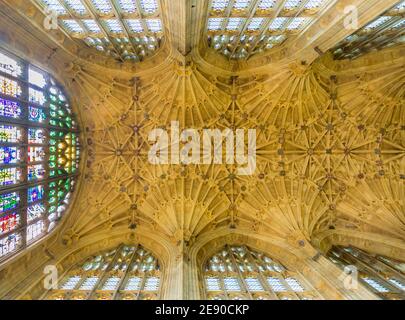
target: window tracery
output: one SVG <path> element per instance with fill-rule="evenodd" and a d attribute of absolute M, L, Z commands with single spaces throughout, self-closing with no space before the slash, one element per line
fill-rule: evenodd
<path fill-rule="evenodd" d="M 77 126 L 71 109 L 63 90 L 48 73 L 0 48 L 0 260 L 6 259 L 35 242 L 55 228 L 68 206 L 78 171 L 79 151 L 79 139 Z"/>
<path fill-rule="evenodd" d="M 59 288 L 48 293 L 46 299 L 53 300 L 154 300 L 160 298 L 160 283 L 161 275 L 159 262 L 152 254 L 140 245 L 134 246 L 120 245 L 118 248 L 104 252 L 89 258 L 83 263 L 70 270 L 61 282 Z"/>
<path fill-rule="evenodd" d="M 122 61 L 131 61 L 138 62 L 155 53 L 160 47 L 163 37 L 163 25 L 160 16 L 160 8 L 158 0 L 42 0 L 35 0 L 42 8 L 55 11 L 58 15 L 58 21 L 63 30 L 67 32 L 72 38 L 84 41 L 88 46 L 94 48 L 100 52 Z"/>
<path fill-rule="evenodd" d="M 384 299 L 405 299 L 405 263 L 392 259 L 378 255 L 373 255 L 355 247 L 350 247 L 334 246 L 328 253 L 329 259 L 343 269 L 348 266 L 353 266 L 357 269 L 358 275 L 358 280 L 374 293 Z"/>
<path fill-rule="evenodd" d="M 205 298 L 215 300 L 247 300 L 251 299 L 260 300 L 309 300 L 321 298 L 315 290 L 297 272 L 293 272 L 287 269 L 280 263 L 262 253 L 251 250 L 245 246 L 225 246 L 225 248 L 216 254 L 206 262 L 204 273 L 205 289 Z"/>
<path fill-rule="evenodd" d="M 209 7 L 209 15 L 207 25 L 207 34 L 209 46 L 231 59 L 246 59 L 255 54 L 261 52 L 271 49 L 280 45 L 285 42 L 288 38 L 299 33 L 311 23 L 319 13 L 330 1 L 324 0 L 234 0 L 211 0 Z"/>
<path fill-rule="evenodd" d="M 332 50 L 334 57 L 339 60 L 348 59 L 355 59 L 370 52 L 397 45 L 403 44 L 405 40 L 404 32 L 405 28 L 405 20 L 404 16 L 405 10 L 405 1 L 402 0 L 396 5 L 369 23 L 364 26 L 359 30 L 342 41 Z"/>

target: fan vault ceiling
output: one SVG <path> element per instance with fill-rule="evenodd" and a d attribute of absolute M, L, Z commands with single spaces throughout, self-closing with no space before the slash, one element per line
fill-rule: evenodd
<path fill-rule="evenodd" d="M 137 63 L 117 61 L 96 52 L 59 31 L 45 31 L 41 23 L 44 14 L 34 2 L 5 0 L 2 9 L 2 40 L 21 49 L 26 48 L 22 40 L 32 43 L 44 38 L 25 52 L 49 68 L 56 70 L 71 95 L 82 123 L 82 144 L 86 155 L 82 165 L 82 180 L 72 210 L 64 225 L 45 247 L 54 256 L 57 249 L 67 252 L 112 234 L 151 234 L 156 242 L 172 243 L 186 250 L 201 239 L 214 239 L 216 234 L 256 234 L 297 249 L 306 244 L 325 249 L 332 243 L 342 243 L 350 239 L 363 247 L 370 247 L 370 239 L 379 239 L 380 245 L 374 244 L 376 250 L 384 250 L 386 243 L 397 244 L 388 254 L 403 254 L 405 235 L 405 180 L 405 97 L 404 46 L 400 45 L 367 55 L 355 60 L 333 60 L 333 54 L 327 51 L 354 32 L 341 29 L 338 21 L 330 22 L 329 15 L 336 13 L 343 18 L 343 1 L 333 4 L 304 31 L 276 48 L 240 61 L 229 59 L 208 46 L 205 24 L 209 18 L 209 1 L 161 1 L 162 24 L 165 28 L 165 40 L 153 56 Z M 179 121 L 181 128 L 240 128 L 257 130 L 257 169 L 253 176 L 237 176 L 235 165 L 151 165 L 146 155 L 149 149 L 148 134 L 154 127 L 168 128 L 173 120 Z M 394 5 L 398 1 L 351 1 L 359 4 L 362 24 L 369 22 Z M 11 20 L 19 22 L 29 33 L 17 29 L 4 32 L 6 24 Z"/>

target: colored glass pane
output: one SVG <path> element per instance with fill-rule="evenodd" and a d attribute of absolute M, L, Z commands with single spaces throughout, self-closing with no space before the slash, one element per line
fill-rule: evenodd
<path fill-rule="evenodd" d="M 46 115 L 46 113 L 42 109 L 29 106 L 29 120 L 34 122 L 41 123 L 45 122 L 47 118 Z"/>
<path fill-rule="evenodd" d="M 28 166 L 27 171 L 28 171 L 27 175 L 28 181 L 34 181 L 43 179 L 45 176 L 46 172 L 43 165 L 41 164 L 37 165 Z"/>
<path fill-rule="evenodd" d="M 44 144 L 46 141 L 46 137 L 45 130 L 40 128 L 39 129 L 35 128 L 29 128 L 28 131 L 28 143 L 31 144 Z"/>
<path fill-rule="evenodd" d="M 0 147 L 0 164 L 7 164 L 5 165 L 11 164 L 15 164 L 21 160 L 20 156 L 20 152 L 19 148 L 15 147 Z"/>
<path fill-rule="evenodd" d="M 22 72 L 22 67 L 20 63 L 15 59 L 0 52 L 0 71 L 15 77 L 17 77 L 21 76 Z"/>
<path fill-rule="evenodd" d="M 21 169 L 19 168 L 0 168 L 0 186 L 6 186 L 16 184 L 20 181 L 21 177 Z"/>
<path fill-rule="evenodd" d="M 28 162 L 40 162 L 44 160 L 45 156 L 45 151 L 44 147 L 28 147 Z"/>
<path fill-rule="evenodd" d="M 37 104 L 41 106 L 45 106 L 44 105 L 47 100 L 43 91 L 41 91 L 31 88 L 29 88 L 29 101 L 33 103 Z"/>
<path fill-rule="evenodd" d="M 19 246 L 21 243 L 21 234 L 17 233 L 14 233 L 4 238 L 0 238 L 0 257 L 2 257 L 7 255 L 15 251 L 19 248 Z"/>
<path fill-rule="evenodd" d="M 16 119 L 20 118 L 21 114 L 21 108 L 19 104 L 15 102 L 3 99 L 0 98 L 0 116 L 8 118 L 12 118 Z"/>
<path fill-rule="evenodd" d="M 0 213 L 2 213 L 9 210 L 14 209 L 19 205 L 20 198 L 18 193 L 16 192 L 12 192 L 14 193 L 9 193 L 0 195 Z"/>
<path fill-rule="evenodd" d="M 26 235 L 28 243 L 29 242 L 35 240 L 44 232 L 44 222 L 41 220 L 27 226 L 27 232 L 26 230 L 27 235 Z"/>
<path fill-rule="evenodd" d="M 37 203 L 27 208 L 27 222 L 30 222 L 39 218 L 46 212 L 46 210 L 45 206 L 41 203 Z"/>
<path fill-rule="evenodd" d="M 17 82 L 17 81 L 6 78 L 0 75 L 0 93 L 14 97 L 20 97 L 20 96 L 22 93 L 21 87 Z"/>
<path fill-rule="evenodd" d="M 18 214 L 14 212 L 14 213 L 5 214 L 0 216 L 0 235 L 2 235 L 10 232 L 14 230 L 18 225 L 20 221 L 20 217 L 19 214 Z"/>
<path fill-rule="evenodd" d="M 13 55 L 8 55 L 0 48 L 0 93 L 17 98 L 18 99 L 0 97 L 0 186 L 2 190 L 0 197 L 0 209 L 3 233 L 0 237 L 0 260 L 7 258 L 20 249 L 22 245 L 27 246 L 40 238 L 55 227 L 57 223 L 67 209 L 74 182 L 74 174 L 78 166 L 78 134 L 71 131 L 76 129 L 76 124 L 67 98 L 54 79 L 47 73 L 23 60 L 15 60 Z M 16 119 L 21 120 L 21 124 L 15 126 L 8 122 Z M 62 177 L 51 182 L 48 177 Z M 58 128 L 55 135 L 51 137 L 50 133 L 54 130 Z M 36 185 L 39 180 L 42 185 Z M 31 121 L 29 126 L 26 120 Z M 18 225 L 19 230 L 14 229 Z M 20 221 L 23 217 L 25 221 Z"/>
<path fill-rule="evenodd" d="M 21 141 L 22 133 L 21 129 L 17 127 L 13 126 L 5 125 L 0 125 L 0 142 L 5 143 L 17 143 Z"/>
<path fill-rule="evenodd" d="M 30 203 L 38 201 L 43 199 L 44 195 L 44 187 L 42 186 L 36 186 L 34 187 L 28 188 L 28 202 Z"/>
<path fill-rule="evenodd" d="M 47 82 L 45 77 L 42 73 L 31 68 L 29 68 L 29 83 L 37 86 L 41 88 L 43 88 L 46 86 Z"/>

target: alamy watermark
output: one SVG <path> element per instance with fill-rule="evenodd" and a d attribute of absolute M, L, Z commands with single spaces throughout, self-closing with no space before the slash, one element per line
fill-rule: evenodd
<path fill-rule="evenodd" d="M 197 129 L 186 129 L 180 132 L 179 121 L 172 121 L 170 133 L 166 130 L 162 128 L 153 129 L 149 134 L 149 141 L 154 143 L 148 154 L 148 159 L 150 163 L 155 165 L 176 164 L 182 164 L 186 165 L 193 164 L 234 164 L 239 165 L 236 172 L 237 175 L 253 175 L 256 169 L 256 129 L 247 129 L 247 136 L 244 129 L 237 129 L 234 131 L 228 128 L 223 130 L 215 129 L 202 129 L 202 136 Z M 247 150 L 244 149 L 247 144 Z"/>
<path fill-rule="evenodd" d="M 56 11 L 49 8 L 47 8 L 45 12 L 46 15 L 44 21 L 43 20 L 43 25 L 46 30 L 54 30 L 58 29 L 58 21 L 59 15 Z"/>
<path fill-rule="evenodd" d="M 339 280 L 343 282 L 343 284 L 344 288 L 348 290 L 353 291 L 358 289 L 358 270 L 356 266 L 352 265 L 349 265 L 344 267 L 343 273 L 340 275 Z"/>
<path fill-rule="evenodd" d="M 58 289 L 58 270 L 56 266 L 54 265 L 46 265 L 43 271 L 44 277 L 43 284 L 45 289 L 48 290 L 54 290 Z"/>
<path fill-rule="evenodd" d="M 343 21 L 344 28 L 348 30 L 355 30 L 359 29 L 359 21 L 358 8 L 354 5 L 349 5 L 344 8 L 344 14 L 346 15 Z"/>

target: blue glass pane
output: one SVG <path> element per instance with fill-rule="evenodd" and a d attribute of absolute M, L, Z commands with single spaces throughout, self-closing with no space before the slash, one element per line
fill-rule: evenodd
<path fill-rule="evenodd" d="M 0 98 L 0 116 L 9 118 L 13 118 L 17 119 L 20 118 L 21 114 L 21 108 L 19 104 L 15 102 L 10 101 L 3 99 Z"/>
<path fill-rule="evenodd" d="M 18 148 L 16 147 L 0 147 L 0 164 L 14 164 L 20 161 L 20 152 Z"/>
<path fill-rule="evenodd" d="M 39 200 L 43 199 L 44 194 L 44 190 L 43 186 L 36 186 L 28 189 L 28 202 L 30 203 L 35 202 Z"/>

